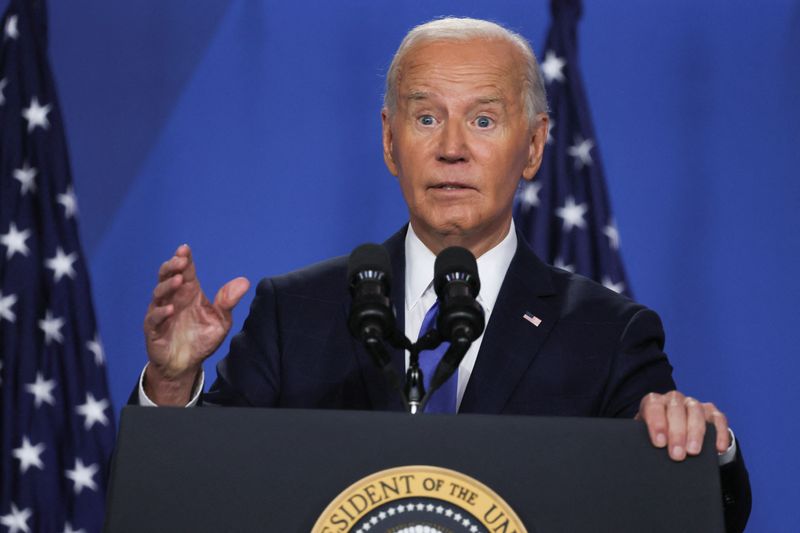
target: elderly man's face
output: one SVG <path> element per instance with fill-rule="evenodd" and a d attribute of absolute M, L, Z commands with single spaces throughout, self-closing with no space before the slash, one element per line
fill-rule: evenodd
<path fill-rule="evenodd" d="M 473 40 L 465 42 L 432 42 L 419 45 L 407 54 L 401 66 L 397 89 L 397 109 L 391 116 L 383 113 L 384 155 L 388 168 L 398 179 L 409 210 L 411 223 L 415 231 L 429 247 L 437 248 L 456 244 L 470 248 L 478 256 L 500 241 L 506 235 L 512 212 L 513 198 L 520 177 L 531 180 L 539 166 L 547 129 L 547 118 L 542 114 L 534 128 L 530 126 L 523 101 L 523 56 L 509 43 L 502 41 Z"/>

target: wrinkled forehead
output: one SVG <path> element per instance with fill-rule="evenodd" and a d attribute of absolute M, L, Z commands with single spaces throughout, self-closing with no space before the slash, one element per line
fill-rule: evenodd
<path fill-rule="evenodd" d="M 397 81 L 397 90 L 402 95 L 423 90 L 428 83 L 450 84 L 454 86 L 495 87 L 497 92 L 517 96 L 525 90 L 525 58 L 515 45 L 505 40 L 477 38 L 468 40 L 435 40 L 416 43 L 407 52 L 398 66 Z"/>

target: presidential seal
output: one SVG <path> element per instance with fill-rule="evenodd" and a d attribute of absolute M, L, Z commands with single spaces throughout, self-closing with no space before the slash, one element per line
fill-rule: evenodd
<path fill-rule="evenodd" d="M 524 533 L 526 529 L 513 510 L 492 490 L 478 481 L 460 472 L 433 466 L 402 466 L 375 473 L 356 482 L 336 497 L 323 512 L 312 529 L 312 533 Z"/>

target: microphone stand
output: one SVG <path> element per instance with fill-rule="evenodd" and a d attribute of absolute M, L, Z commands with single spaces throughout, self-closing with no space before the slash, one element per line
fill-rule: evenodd
<path fill-rule="evenodd" d="M 437 330 L 434 329 L 429 331 L 408 348 L 410 353 L 409 366 L 406 375 L 405 394 L 408 401 L 409 414 L 417 414 L 423 412 L 426 395 L 423 372 L 419 366 L 419 356 L 420 352 L 436 348 L 443 341 Z"/>
<path fill-rule="evenodd" d="M 412 347 L 410 354 L 409 367 L 406 373 L 406 379 L 404 391 L 404 395 L 407 401 L 406 405 L 409 413 L 413 415 L 421 412 L 423 399 L 425 395 L 424 378 L 423 373 L 419 365 L 419 349 Z"/>
<path fill-rule="evenodd" d="M 434 349 L 440 345 L 444 340 L 436 329 L 430 330 L 415 343 L 411 343 L 404 335 L 398 332 L 387 340 L 393 347 L 410 351 L 409 364 L 406 374 L 405 385 L 401 384 L 399 377 L 394 369 L 379 328 L 368 327 L 363 330 L 362 342 L 365 348 L 382 371 L 389 384 L 400 393 L 404 410 L 413 415 L 422 414 L 433 393 L 456 371 L 461 361 L 472 343 L 466 336 L 458 336 L 450 345 L 437 366 L 430 384 L 430 389 L 426 391 L 423 372 L 419 365 L 419 354 L 423 351 Z"/>

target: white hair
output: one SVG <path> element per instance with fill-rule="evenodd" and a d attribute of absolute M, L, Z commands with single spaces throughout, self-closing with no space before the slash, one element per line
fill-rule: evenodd
<path fill-rule="evenodd" d="M 384 96 L 384 106 L 390 114 L 396 110 L 397 100 L 397 83 L 401 64 L 410 50 L 421 43 L 437 41 L 467 41 L 477 39 L 507 41 L 518 49 L 525 60 L 524 71 L 525 78 L 524 105 L 530 123 L 533 124 L 537 115 L 548 111 L 545 88 L 536 57 L 528 41 L 520 35 L 496 23 L 479 19 L 467 18 L 445 17 L 416 26 L 404 37 L 393 58 L 386 77 L 386 90 Z"/>

